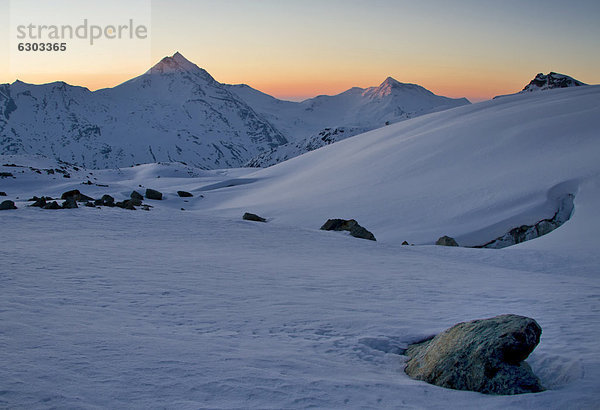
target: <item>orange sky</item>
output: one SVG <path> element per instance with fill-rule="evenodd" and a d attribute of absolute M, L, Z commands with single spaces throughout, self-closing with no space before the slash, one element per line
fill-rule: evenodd
<path fill-rule="evenodd" d="M 104 7 L 112 1 L 119 12 L 111 11 L 105 19 L 148 18 L 151 36 L 146 43 L 148 50 L 126 49 L 126 42 L 103 43 L 89 48 L 85 56 L 55 55 L 53 60 L 42 63 L 30 55 L 31 63 L 21 64 L 16 71 L 10 63 L 16 54 L 3 41 L 0 45 L 0 83 L 11 82 L 18 78 L 26 82 L 41 83 L 60 80 L 94 89 L 113 86 L 141 74 L 163 57 L 179 51 L 190 60 L 206 70 L 218 81 L 226 83 L 243 83 L 280 98 L 302 99 L 321 94 L 336 94 L 354 86 L 365 87 L 378 85 L 389 75 L 399 81 L 419 84 L 437 94 L 452 97 L 468 97 L 472 102 L 520 90 L 539 72 L 562 72 L 587 83 L 600 84 L 600 1 L 574 0 L 569 3 L 569 13 L 561 12 L 563 3 L 553 0 L 516 1 L 460 0 L 453 2 L 438 0 L 407 1 L 401 0 L 256 1 L 236 0 L 211 1 L 173 0 L 106 0 Z M 9 4 L 7 0 L 0 0 L 0 35 L 14 41 L 8 26 Z M 74 21 L 99 18 L 83 1 L 80 9 L 70 9 L 69 17 Z M 28 10 L 21 12 L 24 20 L 32 18 Z M 64 0 L 55 0 L 51 5 L 55 10 Z M 45 3 L 37 3 L 37 10 Z"/>

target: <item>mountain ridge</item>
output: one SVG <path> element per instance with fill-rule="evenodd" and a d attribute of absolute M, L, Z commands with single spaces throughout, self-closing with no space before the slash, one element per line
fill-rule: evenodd
<path fill-rule="evenodd" d="M 0 153 L 19 154 L 39 154 L 91 168 L 123 167 L 146 162 L 179 161 L 203 168 L 221 168 L 238 167 L 248 163 L 266 167 L 282 159 L 276 147 L 294 143 L 295 149 L 286 148 L 286 157 L 296 156 L 336 140 L 420 115 L 470 103 L 466 100 L 437 96 L 419 85 L 401 83 L 389 76 L 377 87 L 360 88 L 354 87 L 337 95 L 315 97 L 299 103 L 281 100 L 245 85 L 229 85 L 218 82 L 206 71 L 177 53 L 163 58 L 144 73 L 114 87 L 92 91 L 60 81 L 40 85 L 28 84 L 18 80 L 11 84 L 0 84 Z M 317 137 L 323 133 L 329 133 L 328 138 Z M 330 129 L 344 130 L 330 134 Z"/>

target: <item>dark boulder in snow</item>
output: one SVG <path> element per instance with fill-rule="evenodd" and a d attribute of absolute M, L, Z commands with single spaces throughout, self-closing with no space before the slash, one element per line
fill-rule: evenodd
<path fill-rule="evenodd" d="M 190 193 L 185 191 L 177 191 L 178 196 L 181 197 L 193 197 L 193 194 Z"/>
<path fill-rule="evenodd" d="M 143 196 L 139 193 L 137 191 L 133 191 L 130 195 L 130 202 L 131 202 L 133 206 L 141 206 L 142 204 Z"/>
<path fill-rule="evenodd" d="M 146 189 L 146 191 L 145 195 L 147 199 L 156 200 L 162 200 L 162 196 L 163 196 L 161 192 L 151 189 Z"/>
<path fill-rule="evenodd" d="M 339 219 L 330 219 L 319 229 L 330 231 L 349 231 L 352 236 L 354 237 L 376 241 L 375 236 L 369 231 L 360 225 L 357 221 L 353 219 L 349 220 Z"/>
<path fill-rule="evenodd" d="M 96 200 L 95 203 L 97 205 L 102 205 L 110 207 L 114 207 L 115 206 L 114 199 L 113 197 L 107 194 L 106 194 L 102 196 L 100 200 Z"/>
<path fill-rule="evenodd" d="M 539 380 L 524 361 L 539 343 L 542 330 L 535 320 L 521 316 L 509 314 L 486 319 L 460 323 L 439 334 L 432 339 L 409 346 L 405 353 L 409 358 L 405 370 L 410 377 L 443 387 L 459 390 L 469 390 L 489 394 L 499 394 L 506 395 L 539 392 L 545 390 Z"/>
<path fill-rule="evenodd" d="M 255 214 L 246 212 L 245 214 L 244 212 L 243 218 L 244 220 L 260 222 L 266 222 L 266 219 L 259 216 Z"/>
<path fill-rule="evenodd" d="M 86 201 L 93 200 L 94 199 L 81 193 L 79 190 L 75 189 L 70 191 L 65 192 L 61 195 L 61 199 L 65 200 L 71 198 L 72 198 L 76 201 Z"/>
<path fill-rule="evenodd" d="M 39 198 L 36 196 L 28 200 L 34 202 L 30 205 L 29 206 L 34 207 L 45 208 L 43 207 L 47 204 L 47 200 L 49 200 L 53 198 L 43 196 Z"/>
<path fill-rule="evenodd" d="M 62 209 L 60 205 L 55 201 L 53 201 L 51 202 L 46 204 L 43 208 L 44 209 L 50 209 L 54 210 L 58 209 Z"/>
<path fill-rule="evenodd" d="M 115 203 L 115 206 L 123 209 L 132 210 L 136 210 L 136 209 L 132 200 L 126 200 L 119 202 Z"/>
<path fill-rule="evenodd" d="M 0 204 L 0 210 L 10 210 L 17 209 L 14 202 L 10 200 L 6 200 L 1 203 Z"/>
<path fill-rule="evenodd" d="M 457 247 L 459 246 L 455 239 L 451 237 L 447 236 L 442 236 L 436 241 L 435 245 L 444 246 L 448 246 Z"/>
<path fill-rule="evenodd" d="M 67 197 L 65 201 L 63 202 L 62 207 L 64 209 L 73 209 L 78 208 L 78 206 L 76 200 L 74 196 L 70 196 L 72 197 Z"/>
<path fill-rule="evenodd" d="M 130 198 L 142 201 L 144 199 L 143 195 L 138 192 L 134 190 L 130 195 Z"/>
<path fill-rule="evenodd" d="M 6 192 L 0 191 L 0 196 L 7 196 Z"/>

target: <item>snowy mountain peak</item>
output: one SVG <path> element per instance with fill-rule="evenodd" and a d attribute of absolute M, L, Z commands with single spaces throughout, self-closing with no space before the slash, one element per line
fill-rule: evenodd
<path fill-rule="evenodd" d="M 563 88 L 581 86 L 588 85 L 566 75 L 553 72 L 548 73 L 550 74 L 545 75 L 542 73 L 538 73 L 534 79 L 521 91 L 524 92 L 528 92 L 544 90 L 558 88 Z"/>
<path fill-rule="evenodd" d="M 147 74 L 163 74 L 177 72 L 194 72 L 199 70 L 204 71 L 196 65 L 188 60 L 180 53 L 176 52 L 173 56 L 169 56 L 165 57 L 148 71 Z"/>
<path fill-rule="evenodd" d="M 397 93 L 401 93 L 405 91 L 412 92 L 421 92 L 430 93 L 422 87 L 415 84 L 405 83 L 400 82 L 395 79 L 391 77 L 387 77 L 385 81 L 381 83 L 378 87 L 372 87 L 365 90 L 364 95 L 373 98 L 383 98 Z"/>
<path fill-rule="evenodd" d="M 392 77 L 390 76 L 386 78 L 386 80 L 379 86 L 381 87 L 388 86 L 392 86 L 392 87 L 396 86 L 400 86 L 403 84 Z"/>

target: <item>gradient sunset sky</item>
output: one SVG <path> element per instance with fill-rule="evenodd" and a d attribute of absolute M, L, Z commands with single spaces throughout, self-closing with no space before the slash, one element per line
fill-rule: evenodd
<path fill-rule="evenodd" d="M 319 0 L 222 0 L 218 1 L 190 0 L 152 0 L 151 5 L 151 51 L 147 61 L 132 62 L 115 57 L 101 73 L 85 74 L 72 63 L 57 67 L 59 73 L 45 74 L 42 69 L 34 73 L 15 73 L 10 70 L 8 40 L 0 45 L 0 83 L 9 83 L 17 79 L 35 84 L 60 80 L 94 89 L 113 86 L 140 74 L 163 57 L 178 51 L 211 74 L 218 81 L 226 83 L 243 83 L 280 98 L 299 100 L 321 94 L 336 94 L 354 86 L 365 87 L 378 85 L 389 75 L 400 81 L 419 84 L 438 94 L 453 97 L 464 97 L 477 101 L 520 90 L 539 72 L 556 71 L 590 84 L 600 84 L 600 1 L 596 0 L 454 0 Z M 7 39 L 10 35 L 8 27 L 9 0 L 0 0 L 0 36 Z"/>

